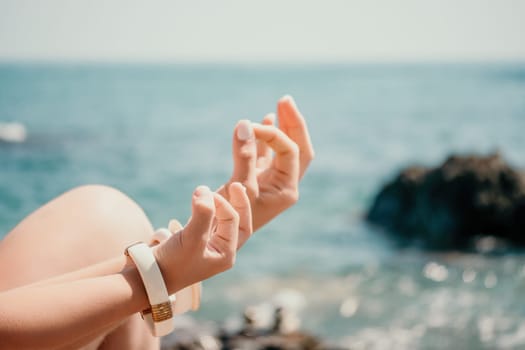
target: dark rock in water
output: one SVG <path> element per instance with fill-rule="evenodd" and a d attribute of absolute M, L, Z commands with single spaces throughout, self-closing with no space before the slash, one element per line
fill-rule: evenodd
<path fill-rule="evenodd" d="M 497 237 L 521 245 L 525 245 L 525 175 L 507 164 L 499 153 L 487 156 L 451 156 L 438 168 L 410 167 L 405 169 L 379 192 L 367 216 L 369 222 L 382 226 L 409 241 L 416 240 L 422 242 L 427 248 L 468 248 L 474 238 L 486 235 Z"/>
<path fill-rule="evenodd" d="M 250 349 L 257 350 L 261 349 L 290 350 L 319 350 L 328 349 L 318 339 L 313 336 L 303 332 L 293 332 L 291 333 L 283 334 L 273 333 L 254 335 L 243 335 L 241 334 L 223 338 L 223 349 Z"/>

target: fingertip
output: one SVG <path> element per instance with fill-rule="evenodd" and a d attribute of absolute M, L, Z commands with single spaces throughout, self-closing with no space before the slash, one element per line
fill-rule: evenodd
<path fill-rule="evenodd" d="M 289 128 L 293 128 L 298 127 L 305 128 L 305 122 L 304 118 L 295 101 L 290 95 L 286 95 L 280 99 L 277 107 L 279 120 L 279 124 L 280 128 L 286 131 Z"/>
<path fill-rule="evenodd" d="M 297 111 L 298 110 L 297 105 L 294 98 L 290 95 L 285 95 L 279 99 L 278 105 L 281 106 L 287 107 Z"/>
<path fill-rule="evenodd" d="M 234 206 L 235 199 L 238 195 L 235 189 L 230 194 L 231 203 L 218 193 L 213 193 L 214 199 L 214 204 L 216 209 L 216 213 L 215 215 L 218 220 L 232 219 L 236 222 L 238 222 L 238 213 L 235 211 Z M 230 185 L 229 190 L 233 189 Z"/>
<path fill-rule="evenodd" d="M 238 182 L 233 182 L 229 185 L 229 189 L 231 190 L 233 189 L 235 191 L 244 191 L 242 192 L 246 193 L 246 188 L 242 183 Z"/>
<path fill-rule="evenodd" d="M 194 242 L 200 242 L 202 243 L 206 241 L 212 225 L 215 214 L 215 208 L 213 196 L 213 192 L 206 186 L 199 186 L 193 191 L 192 204 L 192 214 L 183 232 L 189 241 Z"/>
<path fill-rule="evenodd" d="M 240 120 L 236 126 L 234 133 L 232 148 L 233 158 L 233 173 L 231 179 L 233 181 L 239 181 L 247 184 L 251 186 L 256 183 L 257 170 L 256 167 L 258 149 L 256 140 L 255 129 L 259 124 L 253 124 L 247 120 Z"/>
<path fill-rule="evenodd" d="M 194 195 L 198 197 L 201 197 L 206 195 L 210 193 L 211 193 L 211 191 L 209 187 L 204 185 L 201 185 L 197 186 L 194 192 Z"/>
<path fill-rule="evenodd" d="M 262 123 L 264 125 L 274 125 L 276 120 L 276 117 L 275 113 L 269 113 L 263 118 Z"/>
<path fill-rule="evenodd" d="M 247 120 L 240 120 L 235 127 L 233 147 L 234 156 L 240 156 L 240 158 L 250 161 L 255 159 L 256 155 L 255 133 L 254 129 L 254 125 L 251 121 Z M 244 164 L 245 167 L 247 164 Z"/>
<path fill-rule="evenodd" d="M 168 226 L 168 230 L 173 233 L 175 233 L 179 231 L 183 228 L 182 224 L 177 220 L 176 219 L 172 219 L 171 221 L 170 219 Z"/>
<path fill-rule="evenodd" d="M 288 94 L 286 94 L 279 99 L 279 103 L 294 103 L 294 100 L 292 96 Z"/>
<path fill-rule="evenodd" d="M 195 190 L 193 194 L 193 203 L 195 208 L 200 210 L 213 209 L 214 205 L 213 193 L 208 186 L 198 186 Z"/>
<path fill-rule="evenodd" d="M 243 194 L 247 196 L 247 189 L 245 185 L 239 182 L 232 182 L 229 187 L 229 191 L 238 194 Z"/>
<path fill-rule="evenodd" d="M 247 141 L 253 138 L 253 130 L 252 123 L 248 120 L 241 120 L 237 123 L 236 128 L 236 136 L 238 140 L 243 141 Z"/>
<path fill-rule="evenodd" d="M 234 207 L 239 208 L 244 208 L 249 207 L 250 203 L 246 187 L 242 184 L 238 182 L 233 182 L 229 187 L 230 194 L 231 198 L 231 202 Z"/>

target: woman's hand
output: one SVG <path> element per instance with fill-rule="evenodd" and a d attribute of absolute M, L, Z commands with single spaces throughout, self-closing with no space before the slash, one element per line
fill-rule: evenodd
<path fill-rule="evenodd" d="M 231 195 L 228 190 L 228 184 L 239 181 L 246 187 L 251 204 L 254 230 L 258 229 L 297 201 L 299 196 L 298 184 L 315 155 L 305 120 L 299 111 L 292 97 L 286 96 L 278 100 L 277 111 L 279 127 L 275 126 L 275 114 L 266 115 L 261 124 L 255 124 L 248 121 L 240 121 L 235 128 L 233 140 L 233 153 L 234 167 L 232 177 L 226 185 L 219 188 L 218 193 L 231 200 Z M 249 237 L 242 233 L 239 237 L 239 248 Z"/>
<path fill-rule="evenodd" d="M 170 294 L 192 284 L 208 278 L 232 267 L 235 261 L 238 239 L 239 235 L 250 236 L 252 232 L 252 222 L 250 202 L 245 189 L 242 184 L 233 182 L 227 189 L 230 195 L 229 202 L 218 193 L 213 193 L 208 187 L 200 186 L 194 191 L 192 201 L 192 215 L 185 227 L 180 231 L 172 235 L 172 237 L 154 248 L 154 253 Z"/>

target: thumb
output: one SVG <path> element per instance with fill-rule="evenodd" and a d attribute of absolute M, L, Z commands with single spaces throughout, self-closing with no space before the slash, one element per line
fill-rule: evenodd
<path fill-rule="evenodd" d="M 192 203 L 192 215 L 183 231 L 183 243 L 197 244 L 201 243 L 205 244 L 208 240 L 215 214 L 214 196 L 210 189 L 206 186 L 198 186 L 193 194 Z"/>
<path fill-rule="evenodd" d="M 243 184 L 251 195 L 257 195 L 258 190 L 256 174 L 257 147 L 253 129 L 251 122 L 248 120 L 240 120 L 235 128 L 232 147 L 233 149 L 233 174 L 230 182 L 239 182 Z"/>

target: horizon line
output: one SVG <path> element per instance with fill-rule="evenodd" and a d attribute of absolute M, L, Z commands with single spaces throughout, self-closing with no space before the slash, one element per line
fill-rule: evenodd
<path fill-rule="evenodd" d="M 65 58 L 36 58 L 14 57 L 0 57 L 0 64 L 61 64 L 68 65 L 112 65 L 116 64 L 133 65 L 220 65 L 227 66 L 231 65 L 252 66 L 286 66 L 295 65 L 300 66 L 331 65 L 408 65 L 471 64 L 525 64 L 525 58 L 511 58 L 445 59 L 357 59 L 311 60 L 292 60 L 288 59 L 278 60 L 218 60 L 196 59 L 125 59 L 121 58 L 109 59 Z"/>

